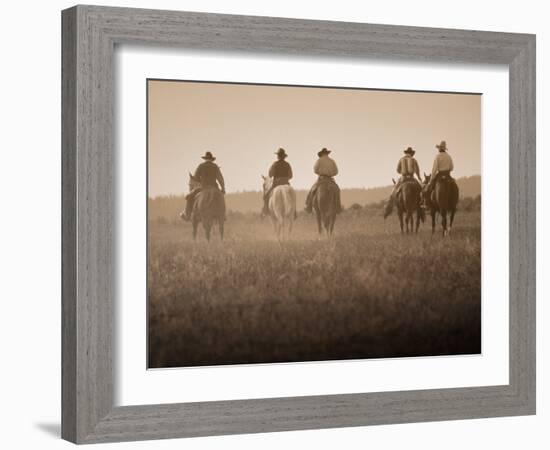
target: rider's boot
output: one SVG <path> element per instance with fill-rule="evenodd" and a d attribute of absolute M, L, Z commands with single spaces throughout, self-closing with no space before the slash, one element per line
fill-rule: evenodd
<path fill-rule="evenodd" d="M 188 223 L 191 219 L 192 202 L 188 200 L 186 204 L 186 206 L 185 211 L 181 212 L 180 214 L 180 218 L 185 221 L 188 221 Z"/>

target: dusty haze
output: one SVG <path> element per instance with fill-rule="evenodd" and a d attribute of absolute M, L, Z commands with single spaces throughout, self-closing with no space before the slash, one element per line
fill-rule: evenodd
<path fill-rule="evenodd" d="M 414 147 L 421 171 L 429 172 L 440 141 L 445 140 L 455 163 L 455 177 L 481 174 L 481 95 L 323 88 L 148 80 L 148 144 L 149 196 L 179 195 L 187 191 L 188 171 L 194 171 L 205 151 L 213 151 L 225 177 L 227 192 L 256 191 L 261 189 L 260 175 L 265 174 L 275 158 L 274 152 L 280 147 L 285 148 L 294 171 L 293 186 L 298 189 L 308 189 L 315 180 L 312 168 L 321 147 L 329 148 L 340 169 L 337 181 L 342 188 L 376 187 L 390 185 L 398 160 L 407 146 Z"/>

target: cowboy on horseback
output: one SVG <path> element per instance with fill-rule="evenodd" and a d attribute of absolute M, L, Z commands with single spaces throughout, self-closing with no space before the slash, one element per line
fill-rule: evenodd
<path fill-rule="evenodd" d="M 388 202 L 385 209 L 384 218 L 385 218 L 391 214 L 395 200 L 401 189 L 403 183 L 412 181 L 413 182 L 417 182 L 421 187 L 421 179 L 419 167 L 417 160 L 414 157 L 415 151 L 409 146 L 404 152 L 405 156 L 401 157 L 398 163 L 396 171 L 400 174 L 398 181 L 394 186 Z M 414 177 L 415 174 L 418 178 L 418 182 Z"/>
<path fill-rule="evenodd" d="M 212 188 L 221 190 L 222 193 L 225 194 L 225 184 L 223 176 L 218 165 L 214 163 L 215 158 L 210 151 L 207 151 L 204 156 L 200 157 L 205 161 L 198 166 L 193 177 L 201 184 L 192 190 L 186 197 L 186 205 L 185 212 L 181 214 L 181 218 L 187 221 L 191 221 L 191 214 L 193 210 L 194 200 L 199 193 L 205 189 Z"/>
<path fill-rule="evenodd" d="M 338 214 L 342 209 L 340 201 L 340 190 L 333 177 L 338 174 L 338 169 L 334 160 L 328 156 L 332 152 L 326 148 L 324 148 L 317 153 L 319 157 L 314 166 L 314 173 L 318 175 L 318 179 L 312 187 L 309 192 L 306 199 L 306 212 L 311 213 L 313 206 L 313 200 L 320 184 L 329 182 L 334 184 L 338 190 L 337 200 L 338 200 L 337 210 Z"/>
<path fill-rule="evenodd" d="M 438 152 L 434 160 L 432 171 L 429 183 L 425 188 L 425 191 L 428 198 L 432 191 L 434 187 L 437 180 L 443 176 L 447 176 L 452 182 L 453 178 L 449 175 L 454 168 L 453 161 L 451 157 L 447 151 L 446 141 L 441 141 L 440 145 L 436 145 Z"/>
<path fill-rule="evenodd" d="M 443 236 L 449 234 L 452 227 L 459 197 L 459 188 L 455 181 L 450 174 L 454 167 L 451 156 L 447 152 L 447 148 L 445 140 L 435 147 L 439 150 L 434 160 L 431 176 L 426 176 L 426 180 L 430 179 L 424 189 L 424 195 L 425 203 L 430 211 L 432 219 L 432 233 L 435 233 L 436 221 L 436 214 L 440 213 L 443 232 Z M 449 224 L 446 220 L 449 213 Z"/>
<path fill-rule="evenodd" d="M 279 148 L 275 154 L 277 155 L 277 159 L 271 166 L 267 175 L 274 180 L 270 188 L 264 193 L 263 200 L 263 207 L 261 215 L 266 216 L 269 214 L 268 207 L 270 195 L 275 187 L 283 185 L 289 185 L 289 182 L 293 175 L 292 169 L 289 163 L 285 160 L 288 156 L 283 148 Z"/>

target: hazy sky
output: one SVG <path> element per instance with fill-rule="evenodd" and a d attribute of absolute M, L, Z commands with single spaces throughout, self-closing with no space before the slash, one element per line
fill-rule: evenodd
<path fill-rule="evenodd" d="M 275 158 L 274 152 L 280 147 L 286 148 L 294 173 L 293 186 L 300 189 L 309 188 L 316 178 L 312 168 L 321 147 L 329 148 L 341 171 L 336 180 L 342 188 L 390 185 L 398 160 L 407 146 L 414 147 L 421 171 L 429 172 L 440 141 L 445 139 L 455 164 L 455 177 L 481 174 L 481 95 L 475 95 L 296 87 L 223 84 L 171 81 L 148 81 L 149 107 L 149 196 L 187 193 L 188 171 L 193 172 L 202 161 L 201 157 L 208 149 L 215 155 L 225 177 L 227 192 L 261 189 L 260 174 L 265 174 Z"/>

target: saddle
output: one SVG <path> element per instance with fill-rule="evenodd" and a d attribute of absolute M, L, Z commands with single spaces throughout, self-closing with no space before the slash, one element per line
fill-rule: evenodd
<path fill-rule="evenodd" d="M 274 191 L 276 187 L 282 186 L 286 186 L 286 185 L 290 186 L 290 183 L 288 179 L 284 179 L 280 178 L 279 179 L 275 178 L 271 187 L 267 190 L 265 194 L 265 198 L 268 199 L 273 195 L 273 191 Z"/>
<path fill-rule="evenodd" d="M 317 183 L 320 184 L 337 184 L 333 177 L 325 176 L 322 175 L 318 177 L 318 179 Z"/>
<path fill-rule="evenodd" d="M 452 178 L 449 172 L 439 172 L 439 173 L 437 176 L 436 182 L 447 183 L 456 181 Z"/>
<path fill-rule="evenodd" d="M 413 183 L 418 185 L 421 186 L 419 182 L 415 179 L 413 175 L 404 175 L 401 182 L 396 191 L 396 195 L 400 194 L 404 185 L 409 183 Z"/>
<path fill-rule="evenodd" d="M 204 191 L 212 190 L 216 190 L 221 192 L 221 191 L 217 185 L 214 185 L 208 184 L 200 187 L 201 190 Z"/>
<path fill-rule="evenodd" d="M 276 186 L 290 185 L 289 179 L 286 177 L 275 177 L 272 184 L 271 189 L 272 191 Z"/>
<path fill-rule="evenodd" d="M 414 175 L 404 175 L 402 180 L 402 184 L 409 183 L 417 183 L 417 181 L 414 177 Z"/>

